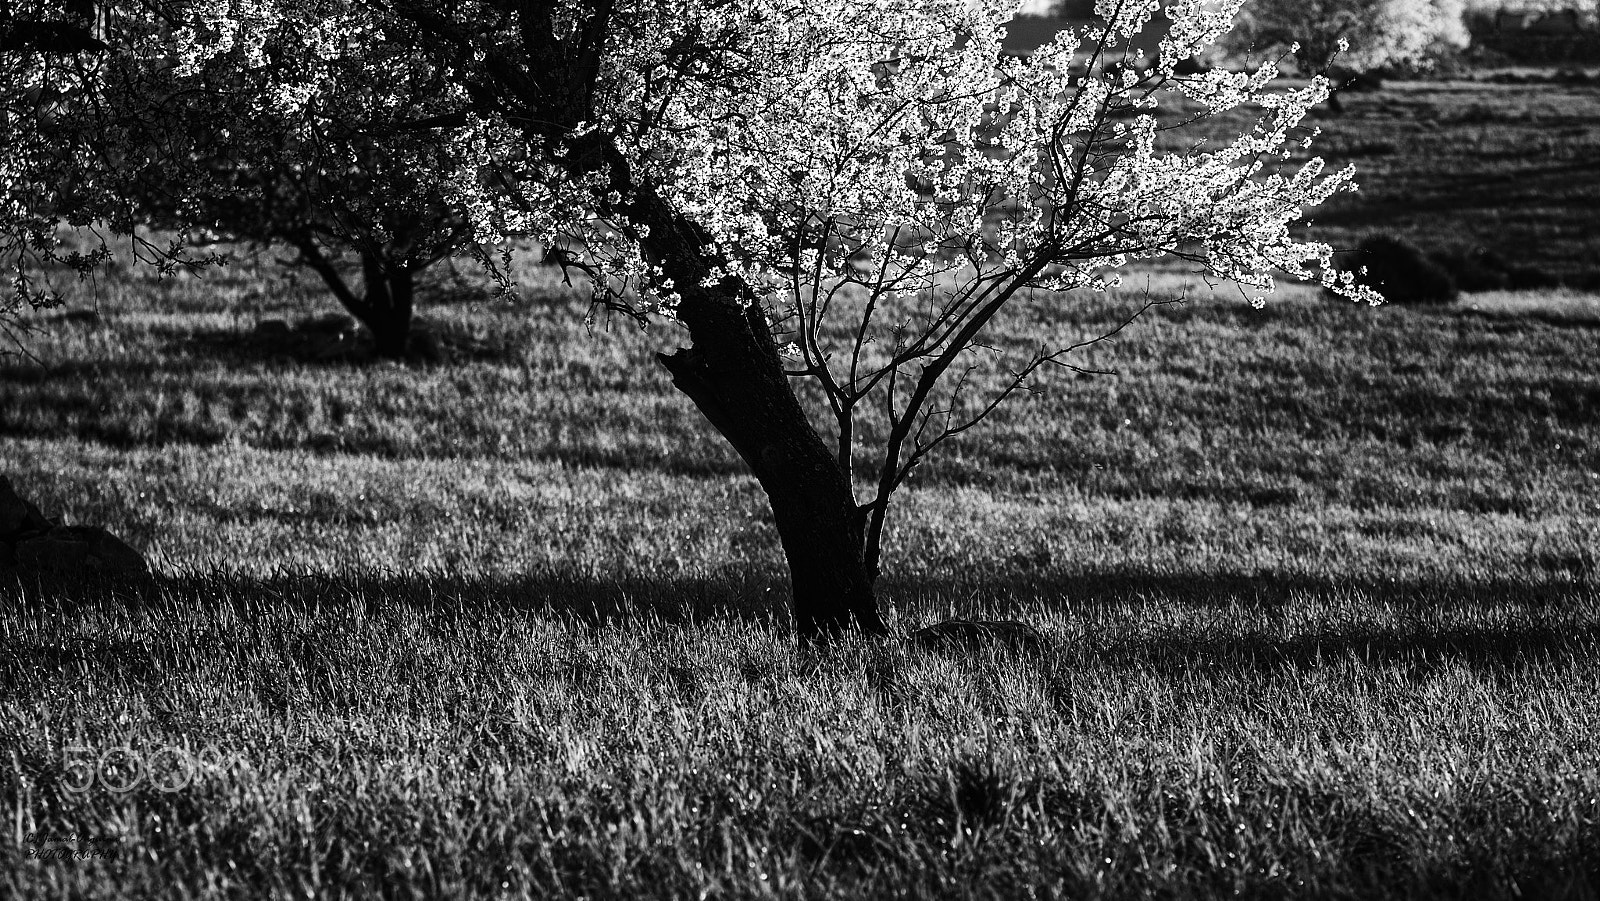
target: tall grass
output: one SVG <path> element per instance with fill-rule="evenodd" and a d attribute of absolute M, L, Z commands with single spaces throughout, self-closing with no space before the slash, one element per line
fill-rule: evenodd
<path fill-rule="evenodd" d="M 648 614 L 594 619 L 575 585 L 428 578 L 248 580 L 197 576 L 110 598 L 65 598 L 13 610 L 0 624 L 8 648 L 0 728 L 14 750 L 14 778 L 0 800 L 17 835 L 5 848 L 0 888 L 13 896 L 888 897 L 1312 897 L 1590 897 L 1600 881 L 1596 683 L 1600 601 L 1592 586 L 1551 595 L 1508 588 L 1491 599 L 1310 586 L 1265 603 L 1223 594 L 1199 603 L 1151 591 L 1107 599 L 1058 599 L 1020 612 L 1042 627 L 1053 648 L 1037 658 L 989 652 L 967 660 L 857 640 L 806 650 L 761 621 L 724 616 L 679 625 Z M 182 791 L 66 792 L 63 761 L 71 748 L 191 748 L 206 765 Z M 40 830 L 94 837 L 104 857 L 62 861 L 25 858 L 24 834 Z"/>

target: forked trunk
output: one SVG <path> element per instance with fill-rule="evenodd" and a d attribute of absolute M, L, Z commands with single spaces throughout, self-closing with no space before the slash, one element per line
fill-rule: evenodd
<path fill-rule="evenodd" d="M 854 627 L 873 634 L 886 634 L 863 558 L 863 519 L 858 513 L 848 477 L 810 423 L 784 373 L 776 346 L 759 305 L 743 309 L 734 298 L 722 298 L 702 288 L 698 297 L 686 296 L 682 311 L 694 340 L 694 347 L 659 357 L 678 387 L 733 446 L 750 467 L 767 493 L 790 570 L 796 628 L 803 637 L 816 638 Z"/>
<path fill-rule="evenodd" d="M 403 264 L 389 265 L 379 254 L 361 253 L 363 280 L 362 297 L 355 294 L 331 260 L 322 252 L 315 239 L 307 232 L 285 236 L 301 251 L 303 263 L 316 271 L 340 303 L 373 334 L 376 352 L 383 357 L 397 360 L 405 356 L 412 323 L 414 294 L 414 271 Z"/>

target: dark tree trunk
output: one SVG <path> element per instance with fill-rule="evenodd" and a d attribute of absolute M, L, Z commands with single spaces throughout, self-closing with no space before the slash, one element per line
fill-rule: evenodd
<path fill-rule="evenodd" d="M 864 566 L 863 517 L 859 515 L 848 478 L 809 421 L 785 375 L 775 343 L 759 306 L 743 308 L 734 299 L 705 289 L 685 297 L 680 311 L 694 338 L 694 347 L 659 357 L 679 387 L 750 466 L 768 496 L 791 574 L 792 608 L 798 633 L 809 639 L 852 628 L 883 635 L 887 630 L 877 610 L 872 577 Z"/>
<path fill-rule="evenodd" d="M 364 296 L 361 303 L 350 310 L 373 335 L 377 354 L 383 358 L 402 359 L 406 353 L 413 313 L 414 280 L 412 270 L 402 265 L 388 265 L 375 255 L 362 254 Z"/>
<path fill-rule="evenodd" d="M 362 253 L 363 296 L 356 296 L 332 262 L 327 258 L 309 234 L 299 233 L 287 237 L 301 252 L 303 262 L 319 274 L 343 307 L 372 333 L 377 353 L 384 358 L 399 359 L 405 357 L 413 316 L 414 288 L 414 270 L 401 264 L 390 265 L 377 254 Z"/>
<path fill-rule="evenodd" d="M 864 517 L 855 502 L 850 478 L 811 423 L 791 385 L 761 304 L 748 286 L 734 278 L 709 281 L 716 264 L 706 231 L 678 214 L 658 194 L 631 181 L 628 162 L 604 142 L 594 152 L 609 163 L 613 182 L 630 197 L 624 208 L 630 221 L 649 227 L 639 241 L 647 256 L 656 261 L 678 290 L 677 318 L 689 331 L 693 346 L 658 356 L 674 382 L 750 467 L 767 494 L 790 571 L 796 631 L 808 639 L 855 628 L 873 634 L 887 633 L 873 590 L 874 575 L 865 564 Z"/>

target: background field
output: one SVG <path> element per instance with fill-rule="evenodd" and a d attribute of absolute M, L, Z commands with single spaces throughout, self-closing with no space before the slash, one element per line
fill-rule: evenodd
<path fill-rule="evenodd" d="M 1509 259 L 1534 265 L 1568 281 L 1600 291 L 1600 120 L 1600 87 L 1556 82 L 1505 84 L 1481 81 L 1394 83 L 1387 91 L 1347 95 L 1345 116 L 1317 120 L 1326 135 L 1316 150 L 1331 162 L 1357 165 L 1361 191 L 1338 198 L 1314 218 L 1318 234 L 1337 246 L 1349 246 L 1361 234 L 1380 232 L 1404 237 L 1430 251 L 1483 246 Z"/>
<path fill-rule="evenodd" d="M 1090 337 L 1151 297 L 1191 298 L 1159 309 L 1085 360 L 1118 376 L 1056 378 L 923 470 L 891 532 L 883 596 L 897 630 L 959 613 L 1034 622 L 1052 642 L 1045 654 L 953 656 L 851 641 L 807 650 L 787 638 L 783 563 L 761 493 L 650 360 L 676 333 L 585 321 L 586 305 L 545 272 L 530 272 L 524 304 L 451 302 L 425 313 L 458 358 L 446 366 L 307 362 L 250 335 L 258 318 L 306 315 L 324 300 L 268 263 L 247 263 L 191 280 L 121 271 L 97 285 L 98 320 L 52 318 L 30 346 L 37 359 L 0 362 L 0 469 L 48 512 L 110 528 L 149 552 L 161 575 L 146 586 L 10 593 L 0 618 L 0 785 L 0 895 L 43 896 L 432 894 L 682 897 L 1086 896 L 1593 897 L 1600 888 L 1600 590 L 1600 369 L 1594 295 L 1579 291 L 1475 296 L 1442 308 L 1360 308 L 1293 286 L 1259 312 L 1225 290 L 1154 269 L 1113 298 L 1040 299 L 1005 326 L 1012 343 L 1049 329 Z M 1363 193 L 1318 219 L 1336 243 L 1379 229 L 1439 247 L 1480 240 L 1576 282 L 1595 268 L 1600 91 L 1420 83 L 1352 100 L 1345 118 L 1324 120 L 1326 147 L 1363 167 Z M 67 747 L 205 750 L 215 764 L 183 792 L 66 792 Z M 115 853 L 95 860 L 33 860 L 28 833 L 90 835 Z"/>

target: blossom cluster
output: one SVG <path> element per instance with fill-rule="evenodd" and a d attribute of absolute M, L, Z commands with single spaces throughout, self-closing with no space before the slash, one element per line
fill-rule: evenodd
<path fill-rule="evenodd" d="M 1328 92 L 1324 79 L 1292 91 L 1275 87 L 1276 68 L 1179 76 L 1176 68 L 1230 30 L 1238 0 L 1184 0 L 1169 6 L 1132 0 L 1101 0 L 1102 25 L 1064 33 L 1024 61 L 1001 56 L 1000 44 L 1015 3 L 761 0 L 736 7 L 710 5 L 680 17 L 661 15 L 608 56 L 606 105 L 594 126 L 612 136 L 644 183 L 656 186 L 685 217 L 706 229 L 722 265 L 711 278 L 734 276 L 793 306 L 825 280 L 847 277 L 853 268 L 894 273 L 899 291 L 929 285 L 954 267 L 1028 272 L 1031 286 L 1060 290 L 1105 284 L 1109 273 L 1131 260 L 1200 248 L 1198 260 L 1211 274 L 1270 291 L 1275 273 L 1320 280 L 1335 290 L 1370 301 L 1373 295 L 1337 277 L 1326 246 L 1297 240 L 1293 227 L 1308 209 L 1353 186 L 1351 170 L 1327 173 L 1318 158 L 1289 162 L 1304 146 L 1302 119 Z M 1168 149 L 1159 138 L 1179 119 L 1242 113 L 1247 125 L 1233 141 Z M 692 35 L 721 35 L 716 52 L 749 64 L 706 63 L 714 78 L 671 70 L 670 50 Z M 1153 59 L 1134 50 L 1141 30 L 1158 11 L 1173 20 Z"/>
<path fill-rule="evenodd" d="M 1351 171 L 1326 172 L 1320 159 L 1304 157 L 1306 111 L 1328 95 L 1324 80 L 1284 91 L 1270 62 L 1250 71 L 1179 74 L 1180 65 L 1228 33 L 1240 0 L 1098 0 L 1099 24 L 1066 31 L 1024 61 L 1001 53 L 1017 0 L 621 0 L 604 4 L 565 0 L 546 13 L 475 0 L 440 9 L 353 0 L 165 0 L 154 4 L 112 3 L 129 24 L 124 55 L 169 64 L 171 78 L 227 85 L 262 121 L 295 137 L 282 150 L 324 170 L 360 142 L 330 148 L 312 139 L 351 117 L 381 125 L 464 109 L 417 150 L 393 139 L 384 144 L 387 166 L 463 211 L 478 242 L 495 243 L 522 234 L 581 251 L 602 290 L 669 313 L 678 291 L 646 251 L 648 225 L 629 219 L 629 191 L 648 191 L 705 234 L 710 282 L 735 277 L 771 304 L 799 305 L 825 283 L 871 270 L 902 292 L 920 290 L 959 271 L 1057 290 L 1107 286 L 1128 261 L 1171 253 L 1193 260 L 1211 274 L 1270 292 L 1276 275 L 1315 279 L 1354 298 L 1376 298 L 1335 275 L 1327 246 L 1297 238 L 1295 226 L 1308 209 L 1353 186 Z M 571 50 L 594 15 L 610 16 L 586 118 L 556 131 L 511 113 L 515 104 L 478 104 L 469 90 L 518 64 L 519 16 L 545 15 L 553 38 Z M 1174 140 L 1184 123 L 1227 114 L 1242 124 L 1231 141 Z M 413 91 L 384 89 L 391 72 L 425 70 L 436 76 L 437 93 L 424 105 Z M 573 162 L 598 140 L 627 166 L 627 187 L 619 189 L 615 166 Z M 1141 51 L 1141 35 L 1156 15 L 1170 19 L 1165 36 Z M 404 203 L 404 191 L 368 203 Z"/>

